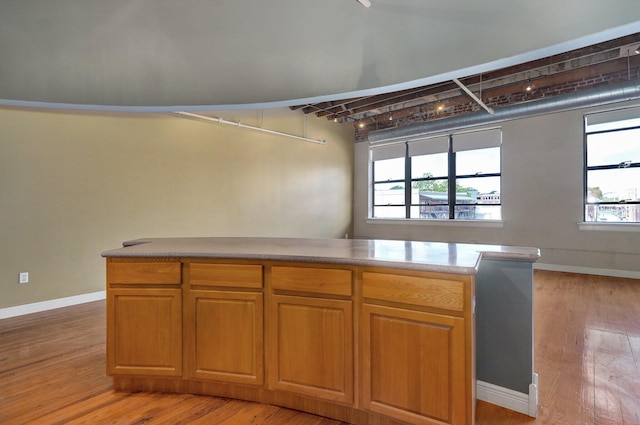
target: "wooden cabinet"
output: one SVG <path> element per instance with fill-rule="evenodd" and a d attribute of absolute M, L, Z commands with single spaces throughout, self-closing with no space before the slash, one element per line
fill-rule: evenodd
<path fill-rule="evenodd" d="M 341 403 L 353 403 L 354 396 L 353 345 L 353 317 L 351 296 L 352 292 L 352 270 L 314 267 L 292 267 L 274 266 L 271 270 L 271 286 L 274 293 L 271 297 L 269 316 L 269 389 L 282 390 Z"/>
<path fill-rule="evenodd" d="M 250 264 L 214 264 L 190 263 L 188 267 L 189 292 L 188 303 L 185 307 L 186 323 L 185 333 L 186 377 L 204 380 L 255 385 L 262 385 L 264 380 L 263 304 L 262 283 L 262 266 Z M 253 291 L 239 291 L 250 287 Z"/>
<path fill-rule="evenodd" d="M 181 282 L 180 263 L 144 262 L 117 262 L 109 259 L 107 267 L 107 374 L 115 375 L 182 376 L 182 333 Z"/>
<path fill-rule="evenodd" d="M 185 258 L 159 260 L 108 258 L 107 265 L 107 372 L 114 377 L 114 388 L 130 390 L 192 392 L 271 403 L 358 424 L 418 425 L 473 424 L 475 397 L 473 298 L 476 284 L 473 276 L 371 267 L 296 262 Z"/>
<path fill-rule="evenodd" d="M 425 424 L 427 418 L 444 423 L 465 424 L 465 396 L 464 319 L 454 317 L 381 306 L 365 304 L 363 308 L 363 406 L 370 410 L 414 424 Z"/>
<path fill-rule="evenodd" d="M 364 408 L 412 424 L 463 424 L 472 419 L 473 404 L 470 383 L 473 378 L 473 359 L 472 350 L 466 340 L 472 329 L 464 317 L 465 299 L 469 299 L 468 289 L 465 296 L 465 282 L 425 274 L 421 276 L 396 274 L 387 272 L 364 272 L 362 280 L 364 303 L 362 307 L 362 404 Z"/>

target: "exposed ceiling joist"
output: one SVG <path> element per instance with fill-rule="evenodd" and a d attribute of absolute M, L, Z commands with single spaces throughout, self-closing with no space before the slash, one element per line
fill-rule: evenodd
<path fill-rule="evenodd" d="M 394 92 L 357 98 L 353 98 L 298 106 L 292 109 L 302 109 L 305 114 L 312 113 L 319 117 L 324 117 L 341 122 L 358 122 L 366 119 L 367 123 L 384 121 L 388 126 L 390 121 L 401 119 L 413 121 L 422 119 L 436 110 L 449 109 L 448 114 L 463 113 L 455 110 L 455 105 L 469 103 L 469 96 L 473 99 L 472 103 L 490 111 L 496 107 L 489 103 L 498 98 L 505 102 L 515 103 L 534 100 L 536 96 L 552 96 L 556 87 L 574 84 L 578 87 L 580 81 L 593 80 L 599 75 L 618 75 L 627 81 L 639 73 L 640 57 L 636 50 L 640 49 L 640 32 L 627 36 L 525 63 L 476 75 L 471 75 L 451 81 Z"/>
<path fill-rule="evenodd" d="M 453 79 L 454 83 L 460 87 L 463 91 L 477 103 L 490 114 L 494 114 L 494 110 L 486 105 L 483 101 L 479 98 L 470 90 L 463 84 L 457 79 Z"/>

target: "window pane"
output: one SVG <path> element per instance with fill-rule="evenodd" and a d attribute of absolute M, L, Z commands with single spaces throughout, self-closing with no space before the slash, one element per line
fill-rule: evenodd
<path fill-rule="evenodd" d="M 629 201 L 640 201 L 640 168 L 619 168 L 621 169 L 601 170 L 596 170 L 588 171 L 587 178 L 587 202 L 606 202 Z"/>
<path fill-rule="evenodd" d="M 417 212 L 419 216 L 415 217 L 413 215 L 416 212 L 412 209 L 412 218 L 429 219 L 449 220 L 449 207 L 446 203 L 446 200 L 440 203 L 436 202 L 430 202 L 424 198 L 422 203 L 421 201 Z"/>
<path fill-rule="evenodd" d="M 411 158 L 412 162 L 412 179 L 426 177 L 446 177 L 448 174 L 448 153 L 440 153 L 438 154 L 425 155 L 419 156 L 415 156 Z"/>
<path fill-rule="evenodd" d="M 447 179 L 440 179 L 436 180 L 424 181 L 414 183 L 414 188 L 412 192 L 412 204 L 419 207 L 412 210 L 412 218 L 449 220 L 448 192 L 447 191 L 448 183 Z"/>
<path fill-rule="evenodd" d="M 404 180 L 404 174 L 405 158 L 393 158 L 395 159 L 380 160 L 374 162 L 374 181 L 376 182 L 392 180 Z"/>
<path fill-rule="evenodd" d="M 501 207 L 497 205 L 463 205 L 455 207 L 455 219 L 480 220 L 501 220 Z"/>
<path fill-rule="evenodd" d="M 374 187 L 374 205 L 404 205 L 404 184 L 392 184 L 386 183 L 384 184 L 376 184 Z"/>
<path fill-rule="evenodd" d="M 432 180 L 413 182 L 412 185 L 412 197 L 411 204 L 434 203 L 447 203 L 448 197 L 447 191 L 448 189 L 448 183 L 447 179 L 440 179 L 436 180 Z M 444 200 L 444 202 L 440 201 Z"/>
<path fill-rule="evenodd" d="M 415 218 L 413 219 L 420 218 L 424 218 L 422 217 L 421 217 L 420 206 L 418 205 L 412 205 L 410 208 L 410 218 Z"/>
<path fill-rule="evenodd" d="M 635 163 L 640 162 L 640 129 L 628 130 L 597 134 L 591 134 L 587 136 L 587 166 L 612 165 L 626 162 Z"/>
<path fill-rule="evenodd" d="M 593 204 L 585 206 L 585 221 L 590 222 L 640 222 L 640 205 L 636 204 L 628 205 L 623 204 L 619 205 L 594 205 Z"/>
<path fill-rule="evenodd" d="M 456 175 L 470 175 L 492 173 L 500 173 L 500 148 L 498 147 L 491 148 L 463 151 L 456 153 Z"/>
<path fill-rule="evenodd" d="M 474 177 L 472 178 L 457 178 L 457 193 L 462 193 L 467 195 L 472 198 L 474 202 L 492 204 L 500 204 L 501 177 Z"/>
<path fill-rule="evenodd" d="M 375 206 L 374 209 L 374 218 L 405 218 L 405 206 L 383 206 L 385 207 Z"/>
<path fill-rule="evenodd" d="M 399 182 L 390 182 L 374 183 L 374 191 L 394 191 L 403 192 L 405 186 L 403 181 Z"/>

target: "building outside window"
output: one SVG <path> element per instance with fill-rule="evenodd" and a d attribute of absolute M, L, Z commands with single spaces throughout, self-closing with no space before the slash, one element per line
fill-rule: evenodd
<path fill-rule="evenodd" d="M 585 115 L 585 137 L 584 222 L 621 223 L 640 223 L 640 108 L 630 108 L 587 115 Z"/>
<path fill-rule="evenodd" d="M 501 129 L 491 129 L 401 142 L 371 147 L 372 180 L 372 218 L 389 218 L 435 220 L 501 220 Z"/>

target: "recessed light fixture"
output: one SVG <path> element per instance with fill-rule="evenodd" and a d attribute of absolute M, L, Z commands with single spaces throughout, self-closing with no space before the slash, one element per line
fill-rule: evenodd
<path fill-rule="evenodd" d="M 640 54 L 640 46 L 638 46 L 635 50 L 636 55 L 637 54 Z"/>
<path fill-rule="evenodd" d="M 371 1 L 369 0 L 357 0 L 359 3 L 365 7 L 369 8 L 371 5 Z"/>
<path fill-rule="evenodd" d="M 358 128 L 364 128 L 365 124 L 362 122 L 360 122 L 358 126 L 360 127 Z"/>
<path fill-rule="evenodd" d="M 442 105 L 438 105 L 437 109 L 438 111 L 442 111 L 444 108 L 444 106 Z"/>

